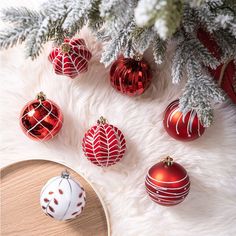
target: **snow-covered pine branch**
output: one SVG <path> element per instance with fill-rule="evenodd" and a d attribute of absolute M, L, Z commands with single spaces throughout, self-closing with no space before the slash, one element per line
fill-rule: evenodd
<path fill-rule="evenodd" d="M 106 43 L 103 50 L 101 61 L 108 67 L 121 53 L 128 57 L 133 57 L 136 53 L 142 54 L 151 46 L 153 50 L 153 58 L 157 64 L 162 63 L 166 50 L 167 43 L 175 41 L 176 45 L 172 65 L 172 83 L 179 83 L 185 71 L 188 79 L 183 95 L 180 99 L 181 106 L 184 111 L 195 107 L 205 126 L 209 125 L 212 120 L 211 100 L 223 101 L 223 96 L 220 90 L 209 75 L 204 72 L 205 67 L 216 68 L 220 63 L 225 62 L 230 58 L 236 59 L 236 2 L 231 0 L 170 0 L 49 0 L 41 6 L 39 12 L 25 8 L 10 8 L 2 11 L 1 19 L 12 25 L 0 32 L 0 49 L 7 48 L 25 42 L 27 56 L 34 58 L 38 56 L 47 41 L 52 40 L 59 44 L 63 41 L 64 37 L 72 37 L 85 25 L 91 29 L 98 39 Z M 199 28 L 209 33 L 215 40 L 219 48 L 220 56 L 215 58 L 207 48 L 200 41 L 197 36 Z"/>
<path fill-rule="evenodd" d="M 197 113 L 201 121 L 205 127 L 209 127 L 213 121 L 213 110 L 211 104 L 212 101 L 221 102 L 225 100 L 225 95 L 222 89 L 219 88 L 214 80 L 204 70 L 198 60 L 190 58 L 187 63 L 186 68 L 188 79 L 183 94 L 180 99 L 180 110 L 185 113 L 193 108 Z"/>

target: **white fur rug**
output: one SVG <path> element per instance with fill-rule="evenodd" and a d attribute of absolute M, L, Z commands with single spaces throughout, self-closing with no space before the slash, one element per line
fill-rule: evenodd
<path fill-rule="evenodd" d="M 140 97 L 130 98 L 117 93 L 109 84 L 109 69 L 105 69 L 99 62 L 101 47 L 86 30 L 82 30 L 81 35 L 94 55 L 89 65 L 89 71 L 77 79 L 71 80 L 66 77 L 55 75 L 47 58 L 52 45 L 48 44 L 44 51 L 37 60 L 33 61 L 24 58 L 24 51 L 22 46 L 0 52 L 0 61 L 1 65 L 0 76 L 1 83 L 0 110 L 1 150 L 0 155 L 1 167 L 20 160 L 39 158 L 62 162 L 75 168 L 79 173 L 83 173 L 94 185 L 99 191 L 109 212 L 113 236 L 232 236 L 236 234 L 236 106 L 229 103 L 215 106 L 215 124 L 206 130 L 205 134 L 199 139 L 193 142 L 183 143 L 171 139 L 164 130 L 162 124 L 162 117 L 165 107 L 181 93 L 182 85 L 174 86 L 170 83 L 170 68 L 171 48 L 164 64 L 158 68 L 152 63 L 154 78 L 152 84 L 146 93 Z M 183 203 L 174 207 L 163 207 L 153 203 L 145 193 L 144 182 L 145 176 L 149 167 L 168 155 L 172 157 L 186 168 L 191 178 L 191 190 L 189 195 Z M 84 157 L 81 147 L 81 142 L 85 131 L 91 127 L 102 114 L 112 124 L 122 129 L 127 141 L 127 151 L 123 160 L 115 166 L 105 169 L 94 166 Z M 19 126 L 19 114 L 25 103 L 34 98 L 37 93 L 41 90 L 45 92 L 48 98 L 55 101 L 62 109 L 64 116 L 64 125 L 58 136 L 50 142 L 44 143 L 39 143 L 32 141 L 24 135 Z"/>

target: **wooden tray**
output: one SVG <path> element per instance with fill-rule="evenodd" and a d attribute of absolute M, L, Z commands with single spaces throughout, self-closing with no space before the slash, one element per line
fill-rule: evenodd
<path fill-rule="evenodd" d="M 108 219 L 103 203 L 89 182 L 73 170 L 61 164 L 49 161 L 39 160 L 31 160 L 16 163 L 1 169 L 1 236 L 51 236 L 57 235 L 75 236 L 110 236 L 110 231 Z M 60 174 L 65 168 L 69 171 L 72 177 L 76 179 L 82 184 L 85 189 L 87 197 L 87 201 L 86 206 L 83 212 L 77 219 L 65 222 L 60 222 L 44 215 L 40 207 L 39 198 L 41 189 L 47 181 L 49 179 Z"/>

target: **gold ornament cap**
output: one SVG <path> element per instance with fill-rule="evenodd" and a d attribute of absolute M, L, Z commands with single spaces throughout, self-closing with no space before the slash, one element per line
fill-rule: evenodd
<path fill-rule="evenodd" d="M 163 163 L 167 166 L 168 166 L 168 167 L 173 165 L 173 158 L 172 158 L 169 156 L 167 156 L 167 157 L 163 159 Z"/>
<path fill-rule="evenodd" d="M 40 92 L 36 95 L 36 99 L 40 101 L 45 101 L 46 100 L 46 96 L 42 91 Z"/>
<path fill-rule="evenodd" d="M 61 46 L 62 53 L 69 53 L 71 49 L 71 45 L 70 45 L 67 43 L 63 43 Z"/>
<path fill-rule="evenodd" d="M 70 177 L 70 174 L 67 169 L 61 172 L 61 177 L 67 179 L 71 178 Z"/>
<path fill-rule="evenodd" d="M 107 123 L 107 119 L 102 116 L 101 116 L 99 120 L 97 120 L 97 124 L 106 124 Z"/>

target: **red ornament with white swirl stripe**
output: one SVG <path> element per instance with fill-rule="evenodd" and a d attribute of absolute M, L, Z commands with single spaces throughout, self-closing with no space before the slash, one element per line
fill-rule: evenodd
<path fill-rule="evenodd" d="M 146 190 L 151 199 L 156 203 L 166 206 L 171 206 L 176 205 L 180 203 L 185 199 L 189 192 L 190 188 L 190 182 L 189 177 L 186 170 L 179 164 L 173 161 L 173 159 L 167 156 L 163 161 L 156 164 L 150 168 L 146 177 L 145 186 L 146 186 Z"/>
<path fill-rule="evenodd" d="M 34 140 L 39 141 L 46 141 L 53 138 L 59 132 L 62 127 L 63 121 L 63 115 L 59 106 L 52 101 L 46 98 L 46 97 L 41 91 L 35 100 L 33 100 L 26 104 L 22 110 L 20 117 L 20 124 L 23 131 L 28 137 Z"/>
<path fill-rule="evenodd" d="M 122 132 L 116 127 L 107 123 L 105 118 L 101 117 L 97 124 L 87 131 L 83 139 L 82 145 L 85 156 L 94 164 L 98 166 L 107 167 L 115 164 L 120 161 L 123 157 L 126 149 L 126 141 Z"/>
<path fill-rule="evenodd" d="M 192 110 L 184 114 L 179 110 L 179 100 L 176 100 L 169 104 L 164 113 L 164 115 L 163 124 L 165 129 L 169 135 L 177 140 L 184 141 L 190 141 L 194 140 L 198 138 L 203 134 L 205 129 L 202 125 L 199 119 L 195 110 Z"/>
<path fill-rule="evenodd" d="M 56 74 L 69 76 L 69 77 L 73 79 L 79 75 L 80 74 L 87 71 L 88 69 L 88 61 L 91 59 L 92 55 L 91 53 L 86 46 L 85 41 L 82 39 L 74 38 L 70 39 L 65 37 L 64 42 L 61 46 L 62 47 L 55 47 L 49 55 L 49 61 L 52 62 L 54 69 Z"/>

